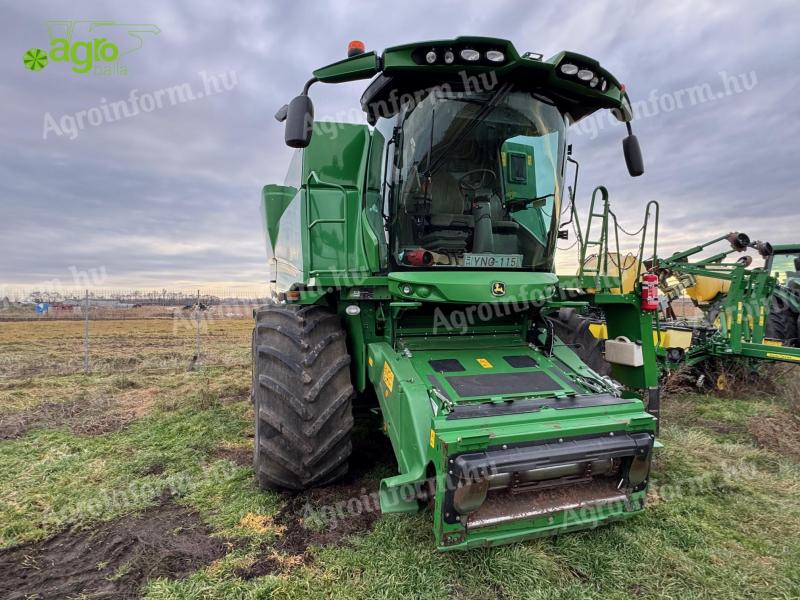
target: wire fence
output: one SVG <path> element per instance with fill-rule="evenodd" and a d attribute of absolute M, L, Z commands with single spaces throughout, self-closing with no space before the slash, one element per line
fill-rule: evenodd
<path fill-rule="evenodd" d="M 250 365 L 250 341 L 254 308 L 268 301 L 261 290 L 237 291 L 236 295 L 223 290 L 188 290 L 148 292 L 133 290 L 85 290 L 80 294 L 74 291 L 54 293 L 34 290 L 0 297 L 0 378 L 21 378 L 39 376 L 192 370 L 202 367 L 243 367 Z"/>

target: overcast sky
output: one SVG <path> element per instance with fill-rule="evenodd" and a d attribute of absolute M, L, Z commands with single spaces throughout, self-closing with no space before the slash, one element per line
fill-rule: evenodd
<path fill-rule="evenodd" d="M 387 3 L 322 0 L 317 2 L 138 2 L 109 4 L 20 2 L 2 7 L 4 30 L 0 68 L 3 105 L 0 120 L 0 285 L 36 286 L 55 279 L 69 286 L 76 269 L 106 286 L 261 285 L 266 279 L 265 250 L 258 206 L 262 184 L 282 181 L 289 155 L 274 110 L 297 93 L 313 69 L 344 57 L 349 39 L 360 39 L 377 52 L 399 43 L 479 34 L 510 39 L 520 52 L 530 50 L 550 56 L 565 48 L 592 56 L 624 82 L 634 102 L 643 102 L 635 127 L 647 162 L 644 177 L 628 178 L 620 148 L 625 127 L 602 120 L 589 123 L 573 135 L 574 156 L 582 163 L 579 195 L 584 202 L 594 185 L 607 184 L 618 215 L 628 228 L 638 226 L 647 200 L 659 200 L 662 209 L 661 238 L 663 253 L 736 229 L 773 242 L 800 241 L 797 217 L 800 149 L 800 6 L 795 2 L 627 2 L 457 1 L 405 0 L 393 11 Z M 52 20 L 108 20 L 123 24 L 155 24 L 161 32 L 142 31 L 142 48 L 124 57 L 128 75 L 75 74 L 67 64 L 51 62 L 38 72 L 23 68 L 22 55 L 29 48 L 49 49 L 47 21 Z M 201 72 L 220 77 L 220 92 L 173 105 L 164 95 L 161 108 L 95 126 L 83 119 L 83 128 L 69 131 L 70 116 L 122 100 L 188 83 L 196 92 L 205 90 Z M 318 117 L 353 114 L 365 82 L 335 86 L 317 85 L 311 89 Z M 136 40 L 120 29 L 106 37 L 122 45 Z M 697 85 L 714 93 L 698 102 Z M 739 86 L 723 81 L 736 76 Z"/>

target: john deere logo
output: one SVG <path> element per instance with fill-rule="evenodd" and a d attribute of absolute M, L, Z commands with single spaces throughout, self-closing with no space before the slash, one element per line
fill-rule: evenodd
<path fill-rule="evenodd" d="M 505 283 L 498 281 L 492 282 L 492 294 L 495 296 L 501 296 L 505 295 L 506 291 Z"/>

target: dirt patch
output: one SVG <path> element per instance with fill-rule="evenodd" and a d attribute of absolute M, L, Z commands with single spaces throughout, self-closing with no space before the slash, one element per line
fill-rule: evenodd
<path fill-rule="evenodd" d="M 212 456 L 217 459 L 225 459 L 229 460 L 235 464 L 241 466 L 252 466 L 253 462 L 253 451 L 251 447 L 232 446 L 221 446 L 213 450 Z"/>
<path fill-rule="evenodd" d="M 248 567 L 238 568 L 233 571 L 235 576 L 246 580 L 264 576 L 277 574 L 282 572 L 282 567 L 280 561 L 275 558 L 272 555 L 266 554 L 256 559 L 254 563 Z"/>
<path fill-rule="evenodd" d="M 275 546 L 277 550 L 294 555 L 306 555 L 310 546 L 319 547 L 338 545 L 347 536 L 368 531 L 380 517 L 381 513 L 378 502 L 377 489 L 377 482 L 356 481 L 349 482 L 313 490 L 287 499 L 287 504 L 274 518 L 275 523 L 286 528 Z"/>
<path fill-rule="evenodd" d="M 165 466 L 162 464 L 157 462 L 149 465 L 140 471 L 143 476 L 155 476 L 163 474 L 165 471 Z"/>
<path fill-rule="evenodd" d="M 273 525 L 281 530 L 278 540 L 273 544 L 262 548 L 257 559 L 250 566 L 234 571 L 239 578 L 248 579 L 271 574 L 286 573 L 297 567 L 314 561 L 310 549 L 339 545 L 349 536 L 369 531 L 381 515 L 377 497 L 378 481 L 350 480 L 343 483 L 312 490 L 296 495 L 285 494 L 286 505 L 272 520 Z"/>
<path fill-rule="evenodd" d="M 800 461 L 800 418 L 790 415 L 786 415 L 782 417 L 753 417 L 748 424 L 748 428 L 754 440 L 758 446 Z"/>
<path fill-rule="evenodd" d="M 349 471 L 345 478 L 338 483 L 322 488 L 316 488 L 297 494 L 283 493 L 285 505 L 271 520 L 272 527 L 280 529 L 280 535 L 275 542 L 262 548 L 257 559 L 249 566 L 235 571 L 236 575 L 245 579 L 288 572 L 300 565 L 307 564 L 314 560 L 310 548 L 335 546 L 345 543 L 348 537 L 369 531 L 381 515 L 378 496 L 379 475 L 374 471 L 395 461 L 388 438 L 380 432 L 370 413 L 356 414 L 356 427 L 354 431 L 354 451 L 350 458 Z M 248 464 L 252 457 L 248 452 Z"/>
<path fill-rule="evenodd" d="M 158 577 L 181 578 L 226 555 L 226 543 L 210 536 L 210 531 L 194 511 L 167 502 L 135 517 L 126 517 L 102 524 L 93 530 L 68 531 L 42 541 L 0 551 L 0 597 L 9 600 L 31 597 L 62 599 L 80 595 L 95 598 L 137 598 L 145 582 Z"/>
<path fill-rule="evenodd" d="M 34 427 L 54 427 L 67 426 L 75 434 L 92 436 L 119 431 L 138 418 L 147 414 L 155 403 L 159 391 L 156 387 L 147 389 L 134 389 L 111 396 L 105 395 L 93 398 L 83 396 L 63 402 L 45 402 L 24 410 L 5 414 L 0 419 L 0 439 L 13 439 L 21 436 Z"/>

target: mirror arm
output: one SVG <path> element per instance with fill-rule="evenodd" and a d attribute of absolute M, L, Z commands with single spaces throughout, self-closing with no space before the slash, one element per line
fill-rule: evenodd
<path fill-rule="evenodd" d="M 288 115 L 288 104 L 284 104 L 283 106 L 278 109 L 274 116 L 278 122 L 285 122 Z M 316 77 L 312 77 L 311 79 L 307 81 L 302 90 L 301 95 L 307 96 L 310 88 L 313 83 L 319 81 Z"/>
<path fill-rule="evenodd" d="M 302 95 L 308 95 L 309 91 L 309 89 L 315 82 L 320 81 L 315 77 L 313 77 L 307 81 L 303 88 Z"/>

